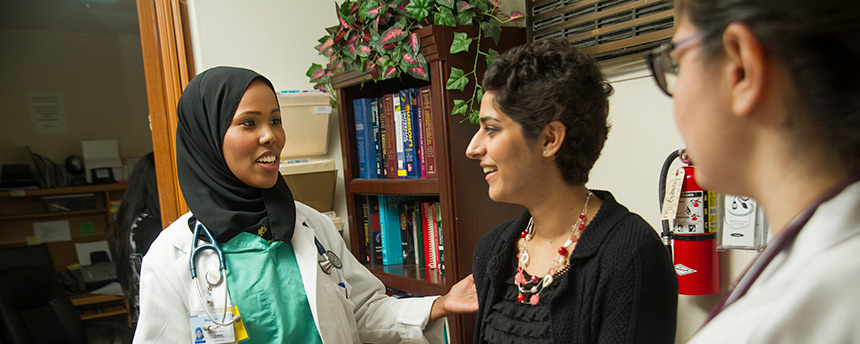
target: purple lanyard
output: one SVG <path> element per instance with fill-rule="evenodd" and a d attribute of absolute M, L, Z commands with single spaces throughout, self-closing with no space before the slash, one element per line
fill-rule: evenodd
<path fill-rule="evenodd" d="M 830 200 L 841 192 L 850 185 L 860 180 L 860 172 L 844 179 L 822 194 L 819 198 L 806 208 L 788 224 L 784 232 L 775 238 L 738 279 L 730 290 L 714 308 L 702 326 L 703 327 L 724 309 L 745 295 L 753 284 L 773 259 L 777 255 L 793 243 L 801 230 L 807 223 L 820 205 Z"/>

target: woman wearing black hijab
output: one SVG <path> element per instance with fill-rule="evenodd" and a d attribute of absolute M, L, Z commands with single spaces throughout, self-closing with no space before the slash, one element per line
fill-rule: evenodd
<path fill-rule="evenodd" d="M 300 342 L 305 343 L 416 342 L 437 341 L 442 325 L 434 321 L 450 313 L 475 311 L 474 286 L 469 278 L 454 286 L 449 294 L 441 297 L 394 299 L 386 296 L 384 286 L 352 256 L 328 217 L 294 200 L 287 185 L 278 172 L 279 155 L 285 140 L 274 87 L 266 78 L 248 69 L 217 66 L 201 73 L 188 84 L 178 103 L 177 148 L 178 176 L 183 195 L 191 211 L 178 219 L 160 234 L 144 258 L 141 275 L 141 313 L 134 342 L 173 343 L 192 341 L 199 326 L 207 337 L 227 342 L 243 340 L 246 336 L 254 343 Z M 218 258 L 212 249 L 193 255 L 192 241 L 199 247 L 210 241 L 202 231 L 192 240 L 196 228 L 206 228 L 225 254 L 226 273 L 220 273 Z M 325 272 L 319 251 L 328 250 L 341 259 L 330 259 L 335 267 Z M 212 326 L 230 323 L 232 318 L 242 326 Z M 235 317 L 234 305 L 242 317 Z M 190 267 L 191 262 L 197 265 L 194 273 Z M 192 280 L 192 272 L 201 278 Z"/>

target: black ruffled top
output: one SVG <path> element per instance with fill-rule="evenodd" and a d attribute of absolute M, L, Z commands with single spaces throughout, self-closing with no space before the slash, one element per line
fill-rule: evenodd
<path fill-rule="evenodd" d="M 491 308 L 485 318 L 485 328 L 483 339 L 490 343 L 516 344 L 521 343 L 535 344 L 540 343 L 552 343 L 552 335 L 550 327 L 549 301 L 557 289 L 560 282 L 559 278 L 566 272 L 566 268 L 553 276 L 556 281 L 539 292 L 540 301 L 535 305 L 528 304 L 528 298 L 525 304 L 517 301 L 519 292 L 514 280 L 515 271 L 512 267 L 512 273 L 506 280 L 506 286 L 503 297 L 495 304 Z M 524 272 L 526 279 L 532 278 L 529 274 Z M 531 293 L 526 293 L 526 298 L 530 297 Z"/>

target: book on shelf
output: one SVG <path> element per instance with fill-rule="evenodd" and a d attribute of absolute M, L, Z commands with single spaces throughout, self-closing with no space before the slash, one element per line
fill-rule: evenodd
<path fill-rule="evenodd" d="M 370 165 L 375 168 L 374 178 L 381 178 L 384 176 L 383 167 L 383 151 L 381 147 L 380 125 L 379 98 L 372 98 L 369 105 L 370 117 L 370 122 L 372 127 L 373 147 L 373 164 Z"/>
<path fill-rule="evenodd" d="M 396 129 L 394 119 L 394 111 L 393 94 L 386 94 L 382 96 L 383 110 L 383 121 L 385 124 L 383 143 L 386 152 L 387 178 L 392 179 L 398 179 L 397 150 L 397 146 L 396 142 L 397 138 L 396 133 Z"/>
<path fill-rule="evenodd" d="M 353 99 L 353 109 L 355 121 L 356 140 L 359 170 L 359 178 L 376 178 L 374 139 L 370 110 L 371 104 L 371 99 L 367 98 Z"/>
<path fill-rule="evenodd" d="M 362 221 L 362 225 L 364 233 L 364 243 L 366 250 L 365 263 L 371 263 L 370 257 L 373 253 L 371 237 L 369 222 L 370 218 L 368 210 L 369 206 L 369 202 L 361 202 Z"/>
<path fill-rule="evenodd" d="M 436 160 L 434 129 L 434 116 L 431 107 L 431 91 L 430 86 L 424 86 L 418 89 L 418 93 L 420 113 L 421 123 L 419 127 L 421 131 L 420 140 L 420 154 L 422 173 L 422 178 L 433 178 L 438 176 Z"/>
<path fill-rule="evenodd" d="M 446 269 L 445 266 L 445 258 L 443 241 L 443 230 L 441 212 L 441 206 L 436 202 L 436 218 L 435 220 L 437 224 L 436 228 L 438 232 L 438 255 L 439 259 L 438 268 L 440 273 L 444 273 Z"/>
<path fill-rule="evenodd" d="M 425 261 L 426 269 L 435 270 L 438 265 L 438 224 L 436 220 L 436 206 L 435 202 L 421 202 L 422 212 L 422 228 L 424 232 Z"/>
<path fill-rule="evenodd" d="M 402 254 L 400 220 L 398 202 L 392 198 L 398 196 L 378 196 L 380 219 L 381 244 L 382 248 L 382 265 L 391 265 L 403 263 Z"/>
<path fill-rule="evenodd" d="M 412 230 L 414 234 L 413 239 L 414 254 L 415 258 L 414 263 L 416 266 L 425 267 L 424 246 L 424 234 L 422 222 L 421 202 L 414 202 L 412 208 L 413 227 Z"/>
<path fill-rule="evenodd" d="M 377 100 L 377 124 L 379 128 L 377 139 L 378 140 L 379 152 L 377 156 L 381 164 L 381 172 L 378 177 L 381 178 L 389 178 L 389 167 L 387 145 L 388 141 L 387 137 L 387 125 L 385 111 L 384 97 L 379 97 Z"/>
<path fill-rule="evenodd" d="M 414 227 L 414 220 L 412 213 L 414 206 L 414 202 L 404 202 L 400 204 L 401 232 L 401 240 L 403 259 L 403 264 L 414 264 L 415 260 L 415 251 L 414 240 L 415 236 Z"/>
<path fill-rule="evenodd" d="M 403 110 L 402 108 L 404 105 L 399 92 L 392 94 L 393 110 L 392 116 L 394 120 L 394 126 L 396 150 L 397 172 L 397 179 L 403 179 L 407 178 L 407 173 L 405 163 L 404 138 L 403 136 L 404 132 L 403 128 L 405 124 L 403 116 Z"/>
<path fill-rule="evenodd" d="M 367 204 L 368 210 L 368 227 L 370 238 L 369 245 L 367 249 L 369 256 L 369 262 L 372 264 L 382 264 L 382 254 L 381 229 L 380 219 L 379 204 L 377 196 L 369 196 L 365 196 L 365 204 Z"/>
<path fill-rule="evenodd" d="M 404 166 L 406 170 L 406 178 L 413 179 L 420 177 L 420 167 L 418 157 L 416 134 L 417 128 L 416 116 L 414 110 L 417 98 L 413 96 L 415 89 L 403 89 L 399 91 L 401 106 L 401 125 L 404 155 Z"/>

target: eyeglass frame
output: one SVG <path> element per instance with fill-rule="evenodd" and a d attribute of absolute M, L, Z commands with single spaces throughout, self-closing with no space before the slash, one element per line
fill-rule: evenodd
<path fill-rule="evenodd" d="M 671 63 L 673 69 L 671 73 L 677 76 L 679 71 L 679 65 L 677 60 L 670 55 L 674 50 L 686 47 L 700 42 L 705 37 L 705 33 L 699 33 L 683 39 L 677 42 L 667 42 L 649 51 L 645 54 L 646 62 L 659 89 L 669 97 L 673 97 L 673 90 L 670 92 L 665 76 L 666 72 L 663 72 L 662 83 L 657 71 L 656 62 L 659 58 L 668 59 Z"/>

